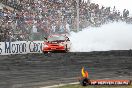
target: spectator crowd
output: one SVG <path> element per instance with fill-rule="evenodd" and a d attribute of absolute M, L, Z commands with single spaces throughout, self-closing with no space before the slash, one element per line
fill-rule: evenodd
<path fill-rule="evenodd" d="M 25 40 L 23 41 L 34 40 L 43 40 L 43 37 L 55 33 L 68 33 L 71 31 L 76 31 L 77 27 L 77 4 L 76 0 L 3 0 L 2 3 L 6 6 L 2 8 L 4 9 L 0 9 L 0 41 L 18 41 Z M 96 3 L 84 2 L 80 0 L 79 5 L 79 25 L 80 29 L 86 28 L 86 27 L 90 26 L 94 27 L 98 27 L 102 25 L 110 22 L 119 21 L 124 21 L 128 23 L 132 23 L 132 17 L 129 16 L 129 12 L 127 9 L 123 9 L 125 10 L 121 12 L 114 7 L 113 8 L 109 7 L 100 6 L 97 4 Z"/>

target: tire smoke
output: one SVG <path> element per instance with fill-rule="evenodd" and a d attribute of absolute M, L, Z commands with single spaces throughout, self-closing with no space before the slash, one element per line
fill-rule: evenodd
<path fill-rule="evenodd" d="M 127 24 L 123 22 L 113 22 L 115 23 L 106 24 L 100 27 L 96 28 L 91 28 L 93 27 L 86 28 L 79 32 L 78 33 L 72 32 L 71 33 L 69 37 L 72 43 L 71 50 L 71 52 L 86 52 L 97 51 L 101 51 L 118 50 L 125 50 L 132 49 L 132 24 Z"/>

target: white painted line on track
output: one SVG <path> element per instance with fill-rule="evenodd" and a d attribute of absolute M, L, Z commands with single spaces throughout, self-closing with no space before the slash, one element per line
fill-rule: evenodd
<path fill-rule="evenodd" d="M 73 82 L 75 83 L 71 83 L 61 84 L 49 86 L 41 87 L 39 88 L 55 88 L 64 86 L 68 85 L 79 84 L 79 82 Z"/>

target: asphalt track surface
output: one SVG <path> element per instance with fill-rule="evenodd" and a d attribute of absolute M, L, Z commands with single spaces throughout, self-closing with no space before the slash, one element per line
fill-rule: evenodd
<path fill-rule="evenodd" d="M 87 69 L 89 73 L 89 78 L 92 79 L 128 79 L 132 80 L 132 52 L 131 50 L 125 51 L 126 50 L 122 51 L 118 51 L 100 52 L 78 53 L 54 53 L 46 55 L 42 54 L 36 54 L 20 55 L 0 56 L 0 88 L 38 88 L 42 86 L 56 85 L 57 84 L 64 83 L 77 82 L 79 77 L 80 75 L 81 77 L 81 69 L 84 65 L 86 70 Z"/>

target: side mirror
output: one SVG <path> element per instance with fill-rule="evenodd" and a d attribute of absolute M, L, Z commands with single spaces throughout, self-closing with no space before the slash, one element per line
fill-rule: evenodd
<path fill-rule="evenodd" d="M 65 40 L 70 41 L 70 39 L 68 38 Z"/>
<path fill-rule="evenodd" d="M 47 38 L 45 37 L 44 36 L 44 41 L 47 42 Z"/>
<path fill-rule="evenodd" d="M 48 38 L 44 37 L 45 40 L 48 40 L 46 39 Z"/>

